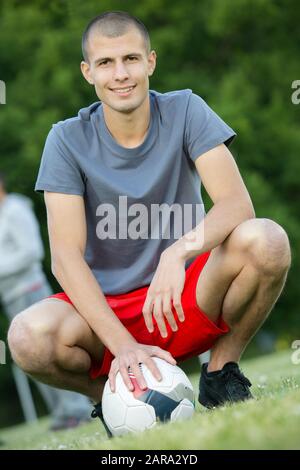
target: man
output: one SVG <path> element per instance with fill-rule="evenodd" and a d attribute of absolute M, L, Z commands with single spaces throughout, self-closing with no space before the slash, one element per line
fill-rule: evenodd
<path fill-rule="evenodd" d="M 145 363 L 158 380 L 160 373 L 151 357 L 156 356 L 174 363 L 212 348 L 211 361 L 202 368 L 199 401 L 208 407 L 251 398 L 250 383 L 239 370 L 238 363 L 247 344 L 269 314 L 284 285 L 290 262 L 290 250 L 287 234 L 277 223 L 266 219 L 256 219 L 250 198 L 228 146 L 235 134 L 208 106 L 202 99 L 187 89 L 163 94 L 149 90 L 149 77 L 155 72 L 156 59 L 145 25 L 125 12 L 107 12 L 92 20 L 83 35 L 83 58 L 81 69 L 86 80 L 93 86 L 100 101 L 80 111 L 78 116 L 54 125 L 48 136 L 35 189 L 44 192 L 52 257 L 52 271 L 64 291 L 22 312 L 13 322 L 8 337 L 14 359 L 23 369 L 40 380 L 60 387 L 78 391 L 91 397 L 95 404 L 94 415 L 101 417 L 101 398 L 104 384 L 108 374 L 111 390 L 115 390 L 115 377 L 119 370 L 129 390 L 133 389 L 128 372 L 130 367 L 142 389 L 146 386 L 138 363 Z M 204 185 L 214 204 L 206 216 L 201 209 L 200 179 Z M 180 225 L 175 217 L 186 205 L 187 209 L 185 230 L 179 237 Z M 157 206 L 165 213 L 167 207 L 174 209 L 162 231 Z"/>
<path fill-rule="evenodd" d="M 4 311 L 10 321 L 20 312 L 38 301 L 52 294 L 50 286 L 43 271 L 42 262 L 44 251 L 39 229 L 30 199 L 20 194 L 7 192 L 4 174 L 0 173 L 0 297 Z M 38 382 L 38 387 L 51 413 L 51 429 L 56 430 L 64 428 L 74 427 L 88 419 L 89 402 L 87 398 L 75 393 L 55 389 Z M 13 373 L 26 420 L 30 421 L 36 418 L 35 410 L 26 376 L 19 368 L 13 366 Z"/>

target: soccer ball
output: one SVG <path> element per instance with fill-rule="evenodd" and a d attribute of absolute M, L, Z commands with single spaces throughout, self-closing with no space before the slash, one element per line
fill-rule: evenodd
<path fill-rule="evenodd" d="M 144 364 L 139 364 L 148 387 L 146 390 L 141 390 L 138 385 L 134 375 L 129 371 L 130 378 L 134 385 L 135 390 L 131 393 L 124 383 L 119 371 L 116 376 L 116 384 L 114 393 L 111 392 L 108 379 L 105 385 L 102 398 L 102 410 L 104 419 L 109 429 L 114 436 L 118 436 L 130 432 L 140 432 L 153 427 L 159 422 L 174 421 L 188 419 L 193 415 L 195 407 L 194 392 L 192 385 L 184 372 L 177 366 L 175 366 L 159 358 L 152 357 L 161 373 L 162 377 L 162 381 L 157 381 L 149 370 Z"/>

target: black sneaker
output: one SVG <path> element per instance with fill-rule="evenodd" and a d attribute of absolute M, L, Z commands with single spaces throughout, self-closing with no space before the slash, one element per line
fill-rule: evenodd
<path fill-rule="evenodd" d="M 223 366 L 222 370 L 210 372 L 207 372 L 208 363 L 203 364 L 201 374 L 199 388 L 199 395 L 198 399 L 201 404 L 206 407 L 209 408 L 220 406 L 228 402 L 232 403 L 247 400 L 253 397 L 249 389 L 252 384 L 243 374 L 240 370 L 238 364 L 234 362 L 228 362 Z"/>
<path fill-rule="evenodd" d="M 92 419 L 93 418 L 95 418 L 99 417 L 107 433 L 108 438 L 112 438 L 113 436 L 111 432 L 107 426 L 104 420 L 102 410 L 102 406 L 100 401 L 98 404 L 94 405 L 94 409 L 91 414 Z"/>

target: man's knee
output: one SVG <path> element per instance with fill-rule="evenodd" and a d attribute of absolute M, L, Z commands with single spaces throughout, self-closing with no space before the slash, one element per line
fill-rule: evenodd
<path fill-rule="evenodd" d="M 230 237 L 230 242 L 231 248 L 238 250 L 258 269 L 260 273 L 276 277 L 287 271 L 291 262 L 291 254 L 289 240 L 285 230 L 277 223 L 269 219 L 250 219 L 240 224 L 232 233 Z"/>
<path fill-rule="evenodd" d="M 8 342 L 12 357 L 16 364 L 27 373 L 30 374 L 45 372 L 47 368 L 53 361 L 53 356 L 54 352 L 52 336 L 54 332 L 52 323 L 46 321 L 42 318 L 35 317 L 34 319 L 24 311 L 17 315 L 16 315 L 11 324 L 8 333 Z"/>

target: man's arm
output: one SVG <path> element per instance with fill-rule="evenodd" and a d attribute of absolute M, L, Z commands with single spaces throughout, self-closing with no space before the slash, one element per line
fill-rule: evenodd
<path fill-rule="evenodd" d="M 240 223 L 255 216 L 254 210 L 250 197 L 231 153 L 225 145 L 221 144 L 197 158 L 195 164 L 203 184 L 214 204 L 202 221 L 191 231 L 186 234 L 163 252 L 154 276 L 148 290 L 147 296 L 143 308 L 143 313 L 148 331 L 153 332 L 153 326 L 152 309 L 162 337 L 166 337 L 167 333 L 165 322 L 165 317 L 174 332 L 177 328 L 172 311 L 172 302 L 177 313 L 179 320 L 184 321 L 184 314 L 181 303 L 181 295 L 185 281 L 185 261 L 195 256 L 208 251 L 221 244 Z"/>
<path fill-rule="evenodd" d="M 255 214 L 252 202 L 234 159 L 228 148 L 223 143 L 200 156 L 196 159 L 195 163 L 198 173 L 207 192 L 213 202 L 213 206 L 198 226 L 176 242 L 172 246 L 180 252 L 184 259 L 188 259 L 195 256 L 208 251 L 214 248 L 223 242 L 227 237 L 239 224 L 248 219 L 255 217 Z"/>
<path fill-rule="evenodd" d="M 78 311 L 102 342 L 112 353 L 116 358 L 110 380 L 112 388 L 116 373 L 120 370 L 125 383 L 130 390 L 132 386 L 128 373 L 128 366 L 131 366 L 141 386 L 143 384 L 138 363 L 142 362 L 146 363 L 152 373 L 158 378 L 160 375 L 155 363 L 149 356 L 155 355 L 171 362 L 171 357 L 168 353 L 157 348 L 148 347 L 138 344 L 117 317 L 107 303 L 101 288 L 84 258 L 86 242 L 86 222 L 83 196 L 45 192 L 45 201 L 47 209 L 48 225 L 51 252 L 52 272 L 63 289 L 70 298 Z"/>

